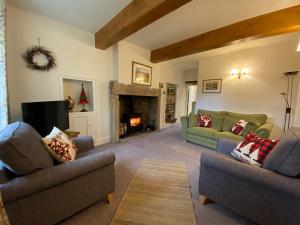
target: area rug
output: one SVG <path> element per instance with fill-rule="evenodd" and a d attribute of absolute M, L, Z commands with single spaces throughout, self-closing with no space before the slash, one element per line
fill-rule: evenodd
<path fill-rule="evenodd" d="M 128 186 L 126 191 L 112 220 L 111 225 L 196 225 L 195 215 L 189 185 L 187 171 L 184 163 L 178 162 L 161 161 L 146 159 L 142 161 L 142 162 Z"/>

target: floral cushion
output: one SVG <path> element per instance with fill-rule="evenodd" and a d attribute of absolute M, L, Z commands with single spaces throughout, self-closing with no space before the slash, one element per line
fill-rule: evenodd
<path fill-rule="evenodd" d="M 237 146 L 231 153 L 232 156 L 243 162 L 254 165 L 261 166 L 268 155 L 274 148 L 279 141 L 280 140 L 276 140 L 264 139 L 259 137 L 250 131 L 249 133 Z"/>
<path fill-rule="evenodd" d="M 58 162 L 62 163 L 74 160 L 75 158 L 77 149 L 75 145 L 71 139 L 65 134 L 60 130 L 58 128 L 54 127 L 50 134 L 43 138 L 42 139 L 43 142 L 49 152 Z"/>
<path fill-rule="evenodd" d="M 199 114 L 197 115 L 196 116 L 197 121 L 196 126 L 199 127 L 203 127 L 210 128 L 212 127 L 212 123 L 211 116 L 209 115 Z"/>

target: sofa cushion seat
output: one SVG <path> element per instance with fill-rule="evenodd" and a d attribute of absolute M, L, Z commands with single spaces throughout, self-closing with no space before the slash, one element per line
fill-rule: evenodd
<path fill-rule="evenodd" d="M 215 134 L 219 131 L 218 130 L 211 128 L 197 127 L 187 128 L 187 133 L 200 136 L 209 138 L 213 139 Z"/>
<path fill-rule="evenodd" d="M 235 141 L 240 141 L 245 137 L 237 135 L 230 132 L 217 132 L 214 137 L 216 139 L 214 140 L 219 140 L 220 138 L 224 138 L 229 139 Z"/>
<path fill-rule="evenodd" d="M 76 155 L 76 159 L 84 158 L 85 157 L 96 154 L 99 152 L 101 152 L 101 150 L 100 150 L 96 148 L 97 149 L 93 149 L 86 151 L 81 152 L 77 154 Z"/>

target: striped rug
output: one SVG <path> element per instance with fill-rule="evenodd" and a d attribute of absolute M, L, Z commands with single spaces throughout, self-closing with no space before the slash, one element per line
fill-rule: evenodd
<path fill-rule="evenodd" d="M 161 161 L 146 159 L 141 164 L 131 181 L 124 195 L 111 223 L 111 225 L 196 225 L 196 221 L 190 190 L 186 168 L 184 163 L 178 162 Z"/>

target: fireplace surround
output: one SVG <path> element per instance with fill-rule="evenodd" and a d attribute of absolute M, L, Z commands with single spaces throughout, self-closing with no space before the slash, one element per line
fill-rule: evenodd
<path fill-rule="evenodd" d="M 111 113 L 111 139 L 113 143 L 119 142 L 120 138 L 120 127 L 123 133 L 126 125 L 126 131 L 135 132 L 140 130 L 151 129 L 159 129 L 160 121 L 160 110 L 161 94 L 161 90 L 142 85 L 130 84 L 123 84 L 116 81 L 111 81 L 110 84 Z"/>

